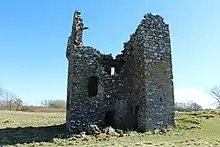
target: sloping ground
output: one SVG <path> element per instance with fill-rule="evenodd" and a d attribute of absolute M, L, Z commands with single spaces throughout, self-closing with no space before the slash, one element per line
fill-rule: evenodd
<path fill-rule="evenodd" d="M 31 147 L 50 146 L 95 146 L 97 147 L 102 146 L 115 146 L 120 147 L 141 146 L 148 147 L 146 146 L 184 147 L 188 146 L 192 147 L 197 146 L 205 147 L 207 146 L 220 147 L 220 111 L 210 111 L 188 112 L 176 112 L 176 128 L 170 128 L 164 133 L 158 131 L 143 133 L 142 134 L 133 132 L 129 132 L 126 136 L 122 137 L 103 135 L 98 137 L 92 136 L 87 136 L 79 138 L 75 135 L 70 135 L 66 133 L 66 129 L 64 125 L 65 119 L 65 113 L 52 113 L 20 112 L 16 112 L 0 111 L 0 145 L 15 146 L 33 146 Z"/>

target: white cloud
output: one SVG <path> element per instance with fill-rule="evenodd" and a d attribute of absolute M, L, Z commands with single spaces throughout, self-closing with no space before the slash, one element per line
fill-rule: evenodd
<path fill-rule="evenodd" d="M 205 92 L 200 89 L 196 88 L 176 88 L 178 89 L 174 89 L 174 92 L 175 102 L 182 102 L 191 101 L 195 102 L 200 105 L 204 108 L 214 108 L 217 106 L 213 105 L 215 102 L 215 100 L 211 97 L 209 93 Z"/>

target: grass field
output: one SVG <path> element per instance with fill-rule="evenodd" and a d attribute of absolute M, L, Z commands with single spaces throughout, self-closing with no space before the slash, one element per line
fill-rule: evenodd
<path fill-rule="evenodd" d="M 87 136 L 80 138 L 76 138 L 79 136 L 73 135 L 69 135 L 66 133 L 66 129 L 64 125 L 65 121 L 65 113 L 51 113 L 29 112 L 18 112 L 0 111 L 0 145 L 9 146 L 30 146 L 34 147 L 47 146 L 75 146 L 73 147 L 82 146 L 92 146 L 96 147 L 103 146 L 129 147 L 136 146 L 150 147 L 151 146 L 184 147 L 188 146 L 192 147 L 196 146 L 207 147 L 211 146 L 216 147 L 220 146 L 220 112 L 216 111 L 183 112 L 176 112 L 175 117 L 177 126 L 175 128 L 169 129 L 169 131 L 165 133 L 151 133 L 153 132 L 141 133 L 129 132 L 129 134 L 123 137 L 111 136 L 107 136 L 105 135 L 97 137 L 93 136 Z"/>

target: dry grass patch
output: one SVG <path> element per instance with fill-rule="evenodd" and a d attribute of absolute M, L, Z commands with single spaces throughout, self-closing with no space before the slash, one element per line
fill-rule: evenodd
<path fill-rule="evenodd" d="M 0 111 L 0 145 L 11 146 L 23 146 L 25 147 L 30 146 L 35 147 L 45 146 L 43 147 L 49 146 L 53 147 L 60 146 L 92 146 L 96 147 L 103 146 L 113 146 L 122 147 L 139 146 L 143 147 L 152 146 L 176 147 L 183 146 L 183 147 L 188 146 L 202 146 L 200 147 L 209 146 L 220 146 L 220 111 L 210 111 L 188 112 L 176 112 L 175 115 L 176 123 L 176 127 L 168 129 L 166 133 L 161 133 L 160 131 L 156 131 L 143 133 L 129 132 L 126 136 L 122 137 L 106 135 L 94 136 L 87 136 L 82 137 L 72 134 L 68 134 L 65 125 L 65 113 L 20 112 Z"/>

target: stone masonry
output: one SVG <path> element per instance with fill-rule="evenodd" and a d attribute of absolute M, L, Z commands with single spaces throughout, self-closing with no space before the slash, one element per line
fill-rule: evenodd
<path fill-rule="evenodd" d="M 87 125 L 97 125 L 100 129 L 109 126 L 119 129 L 131 129 L 144 132 L 150 130 L 175 125 L 174 118 L 174 104 L 172 64 L 171 55 L 171 47 L 169 27 L 164 21 L 162 17 L 158 15 L 154 15 L 150 13 L 146 14 L 134 33 L 130 36 L 130 40 L 124 44 L 124 49 L 122 53 L 113 58 L 111 54 L 103 54 L 93 47 L 83 45 L 83 31 L 89 27 L 85 27 L 79 11 L 75 11 L 73 21 L 72 33 L 68 40 L 66 56 L 68 60 L 68 77 L 67 100 L 67 105 L 66 124 L 69 131 L 74 133 L 78 133 L 82 131 L 86 131 Z"/>

